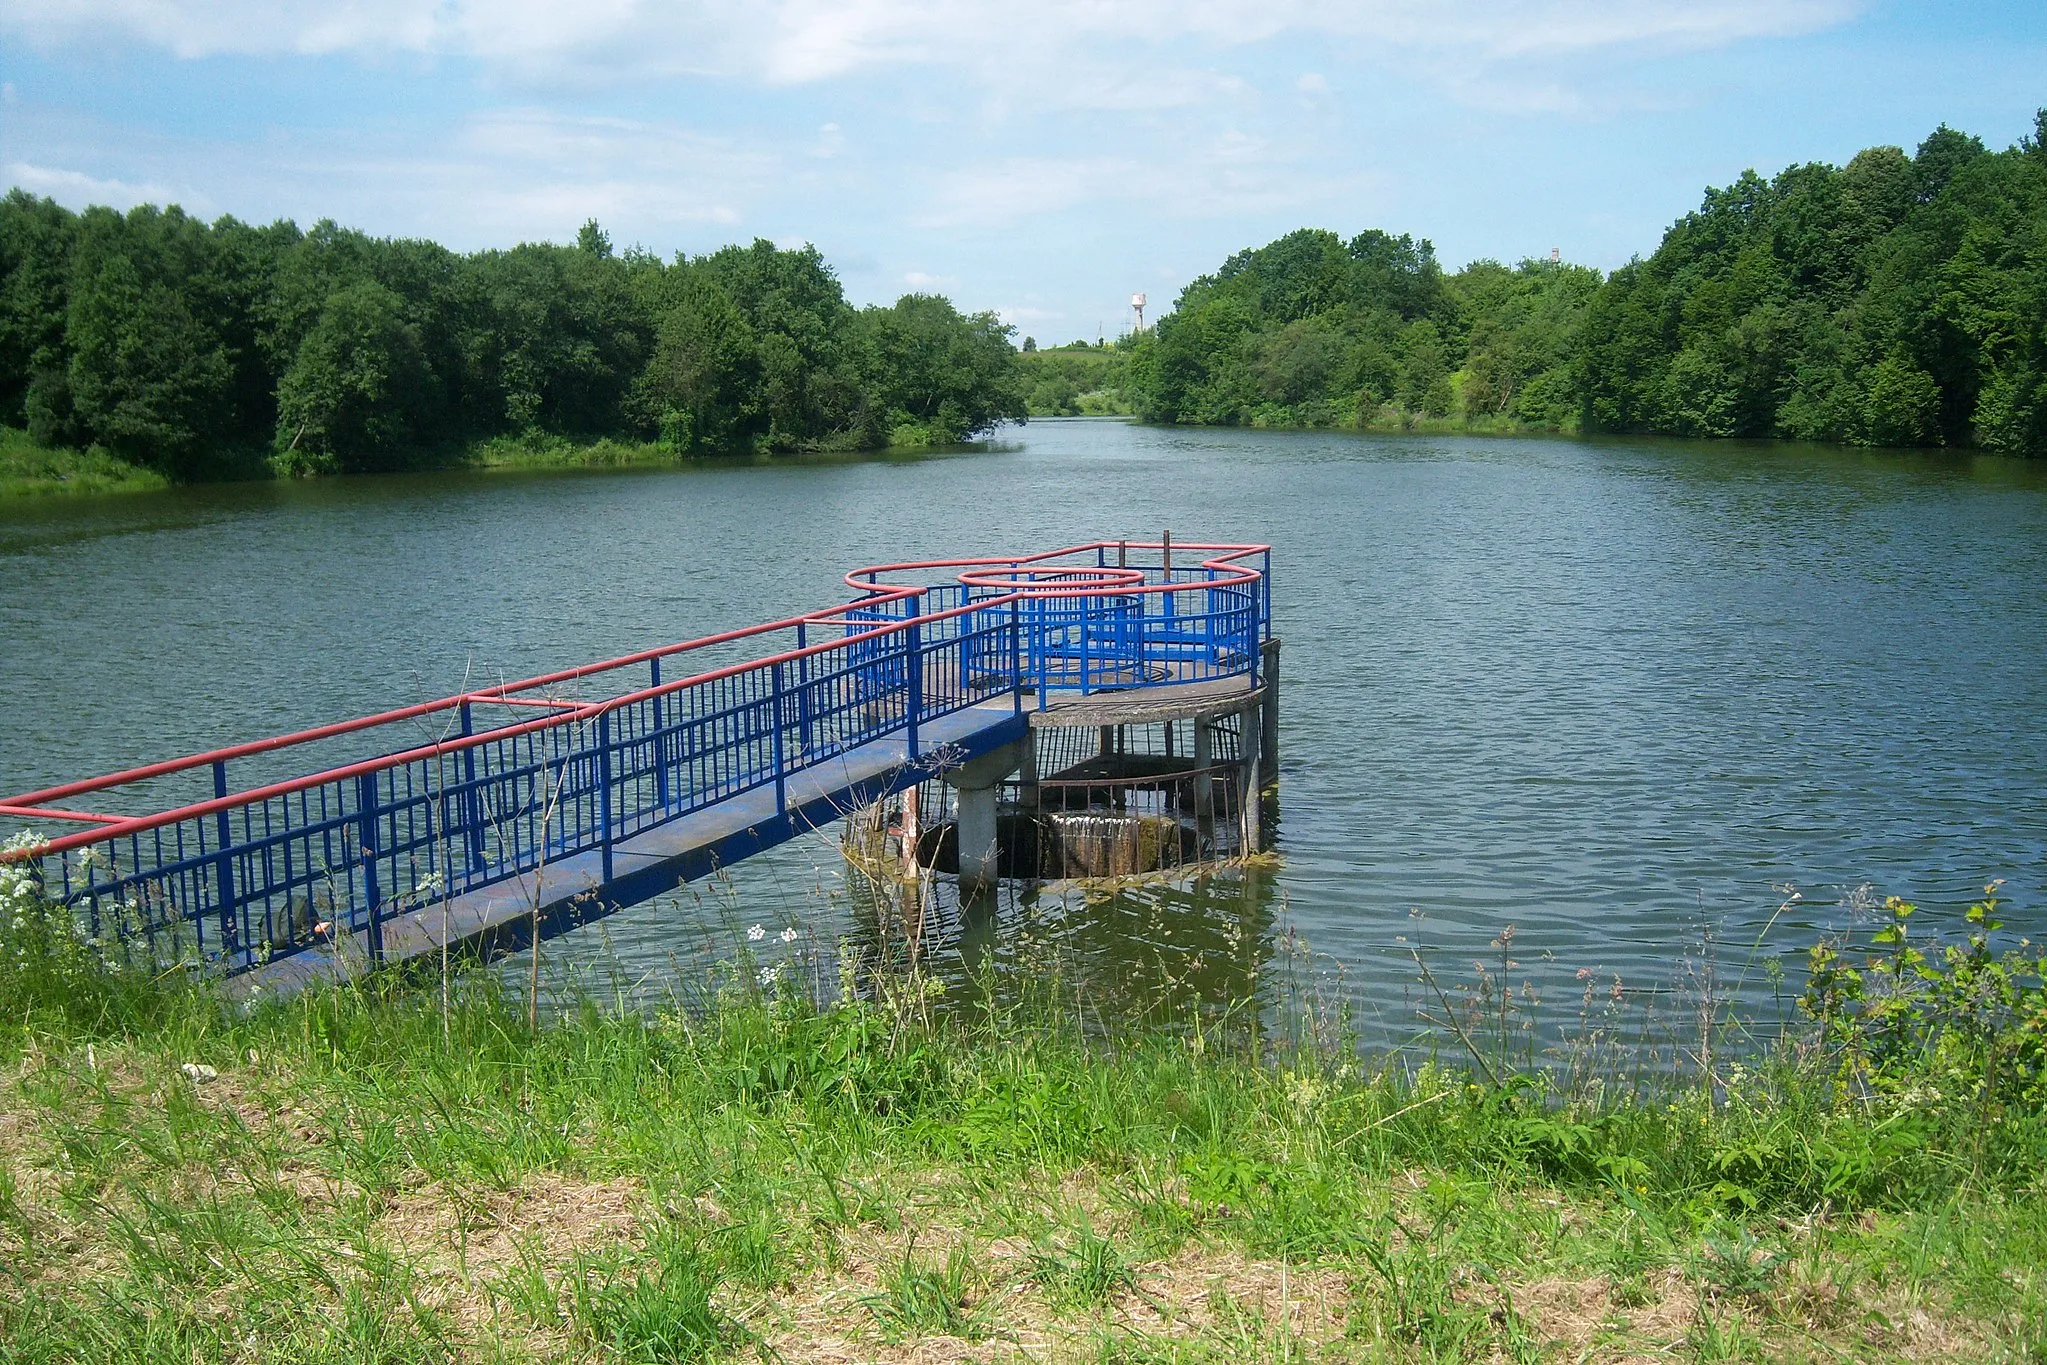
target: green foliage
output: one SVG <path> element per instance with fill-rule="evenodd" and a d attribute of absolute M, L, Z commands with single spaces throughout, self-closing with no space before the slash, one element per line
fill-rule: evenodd
<path fill-rule="evenodd" d="M 783 250 L 765 241 L 665 263 L 638 248 L 619 253 L 593 220 L 570 247 L 533 244 L 461 257 L 429 242 L 373 238 L 324 221 L 303 232 L 288 221 L 257 229 L 225 217 L 208 227 L 173 208 L 73 213 L 17 190 L 0 203 L 0 424 L 21 427 L 44 448 L 102 447 L 110 456 L 177 479 L 219 477 L 270 460 L 281 473 L 390 469 L 418 462 L 423 452 L 511 437 L 657 441 L 674 454 L 874 449 L 906 430 L 921 444 L 962 440 L 1025 415 L 1009 330 L 989 315 L 962 316 L 944 299 L 912 294 L 890 308 L 854 309 L 815 249 Z"/>
<path fill-rule="evenodd" d="M 2041 385 L 2047 362 L 2047 170 L 2030 139 L 2000 154 L 1943 125 L 1910 156 L 1894 146 L 1867 149 L 1844 166 L 1796 165 L 1767 181 L 1749 172 L 1672 227 L 1653 256 L 1617 270 L 1586 311 L 1576 377 L 1586 424 L 1595 429 L 1709 436 L 1788 437 L 1879 445 L 1978 445 L 2012 453 L 2047 452 Z"/>
<path fill-rule="evenodd" d="M 1152 335 L 1135 338 L 1129 370 L 1139 412 L 1153 420 L 1227 425 L 1404 427 L 1442 421 L 1485 429 L 1603 430 L 1701 437 L 1775 437 L 1897 446 L 1978 446 L 2011 454 L 2047 454 L 2047 110 L 2039 132 L 2000 154 L 1943 125 L 1910 156 L 1894 146 L 1864 150 L 1845 166 L 1793 165 L 1768 182 L 1749 171 L 1672 226 L 1655 252 L 1601 279 L 1597 272 L 1552 262 L 1476 262 L 1446 276 L 1427 242 L 1370 231 L 1349 241 L 1306 229 L 1233 256 L 1217 273 L 1194 280 Z"/>
<path fill-rule="evenodd" d="M 714 1306 L 711 1297 L 722 1275 L 718 1263 L 692 1237 L 672 1227 L 660 1227 L 645 1248 L 621 1255 L 614 1252 L 577 1265 L 569 1277 L 569 1313 L 590 1339 L 607 1350 L 608 1358 L 640 1365 L 667 1365 L 711 1358 L 744 1339 L 744 1329 Z"/>
<path fill-rule="evenodd" d="M 1466 1068 L 1282 1042 L 1262 1010 L 1242 1025 L 1082 1023 L 1060 982 L 1010 1007 L 975 1001 L 941 1014 L 923 985 L 847 971 L 832 1001 L 730 988 L 688 1010 L 611 1014 L 574 998 L 537 1031 L 492 971 L 458 972 L 447 985 L 394 973 L 233 1011 L 148 964 L 107 957 L 18 875 L 0 885 L 0 1301 L 0 1359 L 614 1359 L 742 1358 L 829 1331 L 873 1352 L 876 1339 L 1042 1337 L 1050 1325 L 1116 1331 L 1114 1359 L 1552 1358 L 1527 1290 L 1605 1276 L 1615 1310 L 1694 1293 L 1721 1346 L 1775 1331 L 1810 1354 L 1883 1358 L 1896 1343 L 1858 1326 L 1905 1303 L 1972 1330 L 1959 1354 L 2038 1353 L 2047 1231 L 2037 1047 L 2038 953 L 2000 948 L 1994 895 L 1971 911 L 1952 946 L 1923 940 L 1922 917 L 1897 901 L 1862 945 L 1814 955 L 1804 1026 L 1686 1076 L 1633 1085 L 1619 1069 L 1572 1089 L 1539 1065 Z M 628 1192 L 615 1218 L 585 1222 L 579 1204 L 598 1190 Z M 1331 1337 L 1296 1339 L 1301 1311 L 1333 1300 Z M 463 1279 L 502 1311 L 464 1312 Z"/>
<path fill-rule="evenodd" d="M 1991 941 L 2002 929 L 1995 883 L 1967 910 L 1961 942 L 1914 941 L 1912 923 L 1918 907 L 1895 896 L 1885 901 L 1883 921 L 1862 946 L 1833 940 L 1816 944 L 1809 952 L 1809 980 L 1800 1005 L 1820 1026 L 1822 1042 L 1843 1084 L 1907 1102 L 1921 1116 L 1962 1108 L 1979 1124 L 1989 1117 L 2047 1115 L 2047 949 L 2024 940 L 1997 950 Z"/>
<path fill-rule="evenodd" d="M 1135 410 L 1129 370 L 1131 351 L 1128 343 L 1099 347 L 1077 343 L 1069 346 L 1040 349 L 1028 345 L 1020 357 L 1020 369 L 1028 412 L 1035 417 L 1129 414 Z"/>
<path fill-rule="evenodd" d="M 351 471 L 392 467 L 417 438 L 416 421 L 431 401 L 432 379 L 417 330 L 407 322 L 402 300 L 375 281 L 361 281 L 332 295 L 278 385 L 278 462 L 293 472 Z"/>
<path fill-rule="evenodd" d="M 1098 1233 L 1085 1217 L 1069 1238 L 1041 1246 L 1032 1252 L 1030 1276 L 1056 1305 L 1100 1308 L 1112 1302 L 1120 1294 L 1138 1289 L 1135 1271 L 1113 1240 Z"/>
<path fill-rule="evenodd" d="M 120 459 L 98 446 L 83 452 L 40 442 L 21 429 L 0 427 L 0 496 L 73 492 L 84 493 L 160 489 L 167 485 L 163 476 Z"/>
<path fill-rule="evenodd" d="M 860 314 L 867 358 L 866 393 L 886 414 L 892 429 L 913 426 L 928 434 L 925 445 L 955 442 L 1005 421 L 1023 421 L 1027 413 L 1015 355 L 1008 338 L 1014 331 L 989 312 L 962 318 L 948 301 L 935 295 L 906 295 L 891 308 L 868 308 Z"/>
<path fill-rule="evenodd" d="M 888 1268 L 882 1280 L 882 1292 L 868 1299 L 869 1306 L 884 1335 L 893 1342 L 928 1334 L 939 1334 L 973 1340 L 986 1336 L 986 1301 L 977 1302 L 977 1276 L 970 1251 L 962 1244 L 941 1255 L 918 1255 L 914 1237 L 907 1242 L 899 1262 Z"/>
<path fill-rule="evenodd" d="M 0 861 L 0 1021 L 95 1031 L 149 1027 L 185 1004 L 184 964 L 171 944 L 171 962 L 159 962 L 136 929 L 137 911 L 133 905 L 104 907 L 100 924 L 84 923 L 65 908 L 45 899 L 30 863 Z M 17 853 L 36 847 L 36 836 L 26 833 L 8 842 L 1 851 Z"/>
<path fill-rule="evenodd" d="M 1419 421 L 1455 420 L 1476 425 L 1567 430 L 1577 419 L 1570 371 L 1580 316 L 1600 281 L 1597 271 L 1529 260 L 1513 268 L 1483 260 L 1445 277 L 1428 242 L 1371 231 L 1346 243 L 1329 232 L 1302 231 L 1233 257 L 1217 274 L 1194 281 L 1153 334 L 1136 339 L 1129 369 L 1140 412 L 1155 420 L 1262 426 L 1407 426 Z"/>

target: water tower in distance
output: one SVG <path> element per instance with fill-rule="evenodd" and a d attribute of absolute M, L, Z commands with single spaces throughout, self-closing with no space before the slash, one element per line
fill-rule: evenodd
<path fill-rule="evenodd" d="M 1147 295 L 1141 292 L 1131 295 L 1131 305 L 1134 316 L 1134 333 L 1142 333 L 1144 329 L 1144 310 L 1146 305 Z"/>

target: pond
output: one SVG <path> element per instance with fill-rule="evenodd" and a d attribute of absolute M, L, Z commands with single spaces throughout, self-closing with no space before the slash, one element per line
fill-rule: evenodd
<path fill-rule="evenodd" d="M 1652 994 L 1713 969 L 1761 991 L 1750 945 L 1791 952 L 1888 892 L 1953 910 L 2002 877 L 2013 928 L 2047 929 L 2047 468 L 2007 459 L 1776 445 L 1186 430 L 1084 420 L 1032 423 L 978 449 L 939 456 L 586 472 L 432 474 L 0 503 L 1 787 L 9 792 L 399 704 L 840 601 L 845 569 L 882 559 L 1027 550 L 1107 537 L 1270 541 L 1285 683 L 1276 870 L 1112 895 L 1006 894 L 992 917 L 937 916 L 926 952 L 948 971 L 1068 972 L 1094 1008 L 1130 1009 L 1160 986 L 1222 1000 L 1283 966 L 1381 1032 L 1399 1033 L 1422 992 L 1411 948 L 1467 988 L 1506 958 L 1546 983 L 1552 1009 L 1579 1009 L 1582 982 Z M 559 960 L 601 960 L 633 981 L 673 985 L 757 922 L 826 949 L 874 930 L 823 834 L 550 946 Z"/>

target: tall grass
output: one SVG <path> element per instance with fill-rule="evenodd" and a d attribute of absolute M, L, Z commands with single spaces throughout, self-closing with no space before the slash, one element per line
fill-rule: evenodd
<path fill-rule="evenodd" d="M 760 977 L 740 963 L 692 1008 L 626 1012 L 568 999 L 538 1028 L 492 973 L 464 972 L 447 991 L 397 973 L 236 1012 L 187 978 L 139 975 L 44 918 L 26 924 L 0 977 L 0 1361 L 89 1360 L 912 1358 L 918 1350 L 1076 1359 L 1487 1359 L 1657 1351 L 1720 1359 L 1904 1354 L 2047 1359 L 2047 1127 L 2037 1091 L 2008 1083 L 2030 1027 L 2023 979 L 2002 1019 L 2020 1033 L 1973 1053 L 1921 1008 L 1917 1046 L 1858 1044 L 1934 991 L 1878 981 L 1869 953 L 1898 960 L 1895 942 L 1828 946 L 1827 971 L 1862 971 L 1862 995 L 1821 974 L 1813 1024 L 1665 1080 L 1603 1085 L 1589 1064 L 1528 1066 L 1495 996 L 1440 994 L 1449 1047 L 1364 1056 L 1328 1020 L 1193 1012 L 1124 1029 L 1081 1016 L 1060 980 L 973 1001 L 935 999 L 930 981 L 860 970 Z"/>

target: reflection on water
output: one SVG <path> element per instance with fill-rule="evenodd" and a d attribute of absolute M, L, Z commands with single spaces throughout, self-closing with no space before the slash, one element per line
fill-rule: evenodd
<path fill-rule="evenodd" d="M 1364 1020 L 1394 1032 L 1416 1009 L 1415 911 L 1449 978 L 1468 981 L 1510 923 L 1520 961 L 1555 978 L 1549 1001 L 1578 1000 L 1580 969 L 1642 1001 L 1679 981 L 1708 928 L 1746 951 L 1793 884 L 1805 894 L 1769 931 L 1787 951 L 1853 911 L 1841 901 L 1866 883 L 1951 912 L 2000 876 L 2015 931 L 2047 928 L 2047 464 L 1980 457 L 1661 441 L 1572 441 L 1154 429 L 1113 422 L 1036 422 L 987 452 L 926 461 L 333 480 L 0 505 L 0 788 L 11 791 L 447 693 L 469 680 L 524 676 L 840 600 L 846 567 L 925 553 L 981 554 L 1172 530 L 1178 538 L 1270 540 L 1285 669 L 1279 870 L 1245 881 L 1111 896 L 1006 892 L 992 915 L 934 927 L 929 960 L 961 979 L 978 964 L 1008 982 L 1057 966 L 1102 1011 L 1138 1008 L 1158 985 L 1211 1004 L 1284 976 L 1290 927 Z M 614 957 L 631 980 L 675 981 L 734 951 L 755 922 L 828 953 L 867 932 L 829 837 L 741 864 L 726 891 L 634 908 L 552 951 Z"/>

